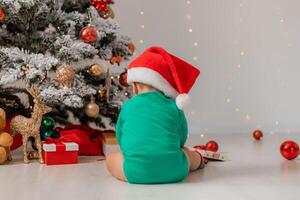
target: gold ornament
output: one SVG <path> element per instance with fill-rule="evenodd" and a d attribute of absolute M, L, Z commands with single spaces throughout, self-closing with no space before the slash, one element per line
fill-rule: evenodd
<path fill-rule="evenodd" d="M 92 117 L 92 118 L 97 117 L 100 111 L 100 109 L 98 105 L 94 102 L 94 99 L 92 99 L 92 101 L 88 104 L 86 105 L 85 109 L 85 113 L 87 116 Z"/>
<path fill-rule="evenodd" d="M 3 164 L 6 160 L 10 160 L 10 158 L 8 157 L 10 150 L 10 146 L 12 145 L 13 141 L 13 139 L 11 135 L 7 133 L 2 131 L 5 128 L 6 124 L 6 114 L 4 110 L 0 108 L 0 164 Z"/>
<path fill-rule="evenodd" d="M 57 68 L 56 73 L 56 79 L 61 83 L 64 88 L 69 88 L 73 82 L 75 77 L 75 70 L 70 66 L 66 64 L 63 64 Z"/>
<path fill-rule="evenodd" d="M 42 101 L 38 93 L 38 91 L 36 87 L 32 86 L 31 87 L 27 87 L 26 90 L 31 94 L 34 99 L 35 104 L 34 105 L 33 111 L 31 115 L 31 118 L 29 118 L 19 115 L 13 118 L 10 123 L 11 131 L 12 136 L 13 136 L 17 133 L 21 133 L 23 140 L 23 151 L 24 163 L 29 163 L 28 155 L 27 144 L 29 137 L 33 137 L 34 138 L 36 142 L 36 146 L 38 149 L 38 151 L 40 163 L 43 163 L 42 150 L 41 151 L 42 146 L 40 136 L 40 128 L 42 119 L 44 114 L 51 112 L 52 108 L 45 105 Z M 9 152 L 8 158 L 11 159 L 11 156 Z"/>
<path fill-rule="evenodd" d="M 115 15 L 113 10 L 108 6 L 107 9 L 109 10 L 105 11 L 102 10 L 102 8 L 99 12 L 100 17 L 104 18 L 102 19 L 106 19 L 110 18 L 114 19 Z"/>
<path fill-rule="evenodd" d="M 28 73 L 28 71 L 33 67 L 30 65 L 25 65 L 27 66 L 22 66 L 20 70 L 21 70 L 22 75 L 24 75 Z"/>
<path fill-rule="evenodd" d="M 100 97 L 105 97 L 106 91 L 103 89 L 99 89 L 98 93 Z"/>
<path fill-rule="evenodd" d="M 89 74 L 94 77 L 100 77 L 103 72 L 103 69 L 101 65 L 97 64 L 93 64 L 88 71 Z"/>
<path fill-rule="evenodd" d="M 0 109 L 0 130 L 3 130 L 6 126 L 6 113 L 1 107 Z"/>

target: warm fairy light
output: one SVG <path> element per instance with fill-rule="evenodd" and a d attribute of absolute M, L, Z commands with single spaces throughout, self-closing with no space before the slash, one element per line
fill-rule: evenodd
<path fill-rule="evenodd" d="M 241 65 L 239 64 L 236 66 L 239 68 L 241 68 Z"/>
<path fill-rule="evenodd" d="M 248 114 L 245 116 L 246 120 L 250 121 L 251 120 L 251 116 Z"/>
<path fill-rule="evenodd" d="M 276 126 L 279 125 L 279 121 L 275 121 L 275 124 Z"/>
<path fill-rule="evenodd" d="M 191 4 L 191 1 L 187 0 L 189 1 L 186 1 L 187 4 Z"/>
<path fill-rule="evenodd" d="M 202 134 L 200 136 L 201 138 L 205 138 L 203 137 L 206 135 Z"/>
<path fill-rule="evenodd" d="M 190 28 L 188 30 L 190 33 L 194 31 L 192 30 L 194 29 Z"/>
<path fill-rule="evenodd" d="M 185 17 L 189 20 L 191 20 L 192 16 L 189 14 Z"/>
<path fill-rule="evenodd" d="M 197 56 L 194 56 L 193 59 L 195 61 L 199 60 L 198 59 Z"/>
<path fill-rule="evenodd" d="M 142 44 L 144 43 L 144 40 L 142 40 L 138 41 Z"/>
<path fill-rule="evenodd" d="M 280 22 L 283 23 L 284 21 L 284 19 L 280 19 Z"/>
<path fill-rule="evenodd" d="M 240 111 L 239 108 L 235 108 L 235 112 L 239 112 Z"/>
<path fill-rule="evenodd" d="M 144 15 L 144 11 L 142 11 L 141 10 L 140 15 Z"/>
<path fill-rule="evenodd" d="M 118 75 L 117 78 L 120 79 L 120 75 Z"/>
<path fill-rule="evenodd" d="M 111 79 L 114 79 L 114 76 L 111 76 Z"/>
<path fill-rule="evenodd" d="M 198 46 L 198 43 L 196 42 L 194 42 L 194 46 Z"/>
<path fill-rule="evenodd" d="M 145 25 L 141 25 L 141 28 L 144 29 L 145 27 Z"/>
<path fill-rule="evenodd" d="M 228 97 L 226 100 L 227 103 L 230 103 L 231 101 L 230 97 L 229 99 Z"/>
<path fill-rule="evenodd" d="M 241 3 L 238 5 L 241 7 L 243 7 L 243 4 Z"/>
<path fill-rule="evenodd" d="M 245 54 L 244 50 L 243 52 L 242 50 L 240 53 L 241 56 L 244 56 Z"/>

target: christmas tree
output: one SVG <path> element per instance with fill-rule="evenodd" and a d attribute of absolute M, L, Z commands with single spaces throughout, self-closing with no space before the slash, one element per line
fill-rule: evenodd
<path fill-rule="evenodd" d="M 30 115 L 33 103 L 32 98 L 25 90 L 25 85 L 34 85 L 38 86 L 40 96 L 45 104 L 52 107 L 53 111 L 48 115 L 54 118 L 57 123 L 65 124 L 77 119 L 82 124 L 94 123 L 104 129 L 108 124 L 104 118 L 109 119 L 110 124 L 115 124 L 122 102 L 131 95 L 126 80 L 126 72 L 120 74 L 115 74 L 109 69 L 112 64 L 120 65 L 121 61 L 129 58 L 134 53 L 134 46 L 129 37 L 120 34 L 120 28 L 117 22 L 113 20 L 114 14 L 111 8 L 112 0 L 1 0 L 0 5 L 0 106 L 8 110 L 12 110 L 26 116 Z M 22 93 L 27 95 L 28 102 L 24 101 Z"/>

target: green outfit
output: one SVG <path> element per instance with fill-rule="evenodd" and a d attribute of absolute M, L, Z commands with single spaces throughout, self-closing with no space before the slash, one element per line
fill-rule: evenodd
<path fill-rule="evenodd" d="M 188 175 L 188 161 L 182 149 L 187 139 L 187 124 L 184 112 L 177 108 L 174 99 L 169 98 L 160 92 L 148 92 L 137 95 L 124 103 L 116 127 L 116 135 L 124 157 L 124 164 L 123 169 L 128 182 L 133 183 L 147 184 L 156 183 L 167 183 L 180 181 Z"/>

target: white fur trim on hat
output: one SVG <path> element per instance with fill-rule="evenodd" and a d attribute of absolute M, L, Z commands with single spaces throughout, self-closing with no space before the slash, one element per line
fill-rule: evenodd
<path fill-rule="evenodd" d="M 134 67 L 136 68 L 128 69 L 127 74 L 127 80 L 129 83 L 138 82 L 150 85 L 161 91 L 167 96 L 174 98 L 178 95 L 178 92 L 171 86 L 169 82 L 165 79 L 157 72 L 151 69 L 144 67 Z"/>
<path fill-rule="evenodd" d="M 186 107 L 190 100 L 190 98 L 188 94 L 181 94 L 177 96 L 176 99 L 176 104 L 178 108 L 182 110 L 182 109 Z"/>

